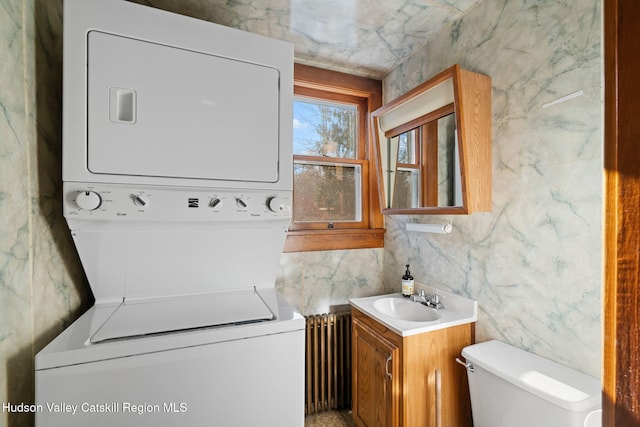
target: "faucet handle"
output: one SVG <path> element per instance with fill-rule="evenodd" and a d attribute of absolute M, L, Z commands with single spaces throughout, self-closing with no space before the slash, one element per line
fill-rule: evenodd
<path fill-rule="evenodd" d="M 437 290 L 433 296 L 428 297 L 429 304 L 432 308 L 439 309 L 444 308 L 444 305 L 441 303 L 438 291 Z"/>
<path fill-rule="evenodd" d="M 418 296 L 423 297 L 427 296 L 426 295 L 424 289 L 419 289 L 418 292 Z"/>

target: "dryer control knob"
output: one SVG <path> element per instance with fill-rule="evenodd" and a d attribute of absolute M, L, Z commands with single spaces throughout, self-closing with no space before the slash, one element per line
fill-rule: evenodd
<path fill-rule="evenodd" d="M 86 190 L 88 191 L 79 192 L 76 197 L 75 201 L 77 205 L 80 209 L 89 211 L 98 209 L 102 202 L 101 196 L 97 192 Z"/>
<path fill-rule="evenodd" d="M 149 199 L 147 197 L 138 195 L 134 195 L 133 200 L 133 201 L 136 206 L 144 208 L 145 206 L 146 208 L 149 203 Z"/>
<path fill-rule="evenodd" d="M 239 209 L 245 209 L 247 208 L 247 204 L 243 199 L 238 197 L 237 199 L 236 197 L 236 204 Z"/>
<path fill-rule="evenodd" d="M 275 196 L 268 198 L 266 204 L 268 209 L 271 211 L 276 213 L 283 212 L 287 209 L 286 205 L 281 197 Z"/>

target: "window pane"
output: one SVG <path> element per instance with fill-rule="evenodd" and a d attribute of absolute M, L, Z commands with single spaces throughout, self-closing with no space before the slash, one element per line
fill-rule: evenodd
<path fill-rule="evenodd" d="M 392 208 L 415 208 L 420 206 L 419 182 L 420 176 L 418 169 L 399 169 L 396 172 L 395 186 L 394 191 L 393 204 Z"/>
<path fill-rule="evenodd" d="M 414 129 L 409 131 L 402 134 L 398 135 L 398 162 L 406 164 L 417 164 L 416 153 L 416 143 L 417 131 L 418 130 Z"/>
<path fill-rule="evenodd" d="M 361 167 L 357 165 L 330 165 L 307 163 L 294 163 L 294 212 L 293 216 L 295 222 L 326 222 L 361 221 Z"/>
<path fill-rule="evenodd" d="M 296 98 L 294 103 L 293 116 L 293 134 L 294 154 L 303 155 L 331 157 L 357 159 L 357 106 L 344 104 L 332 103 L 316 100 L 311 100 Z"/>
<path fill-rule="evenodd" d="M 455 206 L 454 196 L 455 168 L 456 134 L 455 115 L 451 114 L 438 120 L 438 182 L 438 206 Z"/>

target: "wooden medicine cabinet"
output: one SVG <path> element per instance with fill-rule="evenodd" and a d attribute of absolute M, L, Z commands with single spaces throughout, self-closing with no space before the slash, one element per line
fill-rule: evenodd
<path fill-rule="evenodd" d="M 491 211 L 491 77 L 464 70 L 456 64 L 373 112 L 371 116 L 376 147 L 375 152 L 383 214 L 464 214 Z"/>

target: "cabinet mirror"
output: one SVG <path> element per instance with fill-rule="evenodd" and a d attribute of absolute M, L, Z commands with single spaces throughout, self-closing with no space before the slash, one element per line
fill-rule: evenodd
<path fill-rule="evenodd" d="M 386 204 L 393 209 L 408 209 L 426 207 L 443 207 L 462 206 L 461 183 L 455 117 L 451 104 L 443 114 L 429 122 L 398 134 L 391 133 L 387 139 L 388 160 L 383 173 L 387 174 L 386 181 L 390 184 Z"/>
<path fill-rule="evenodd" d="M 477 211 L 489 211 L 491 206 L 491 132 L 490 79 L 485 76 L 466 71 L 455 65 L 372 113 L 373 130 L 377 145 L 376 155 L 383 213 L 388 214 L 465 214 Z"/>

